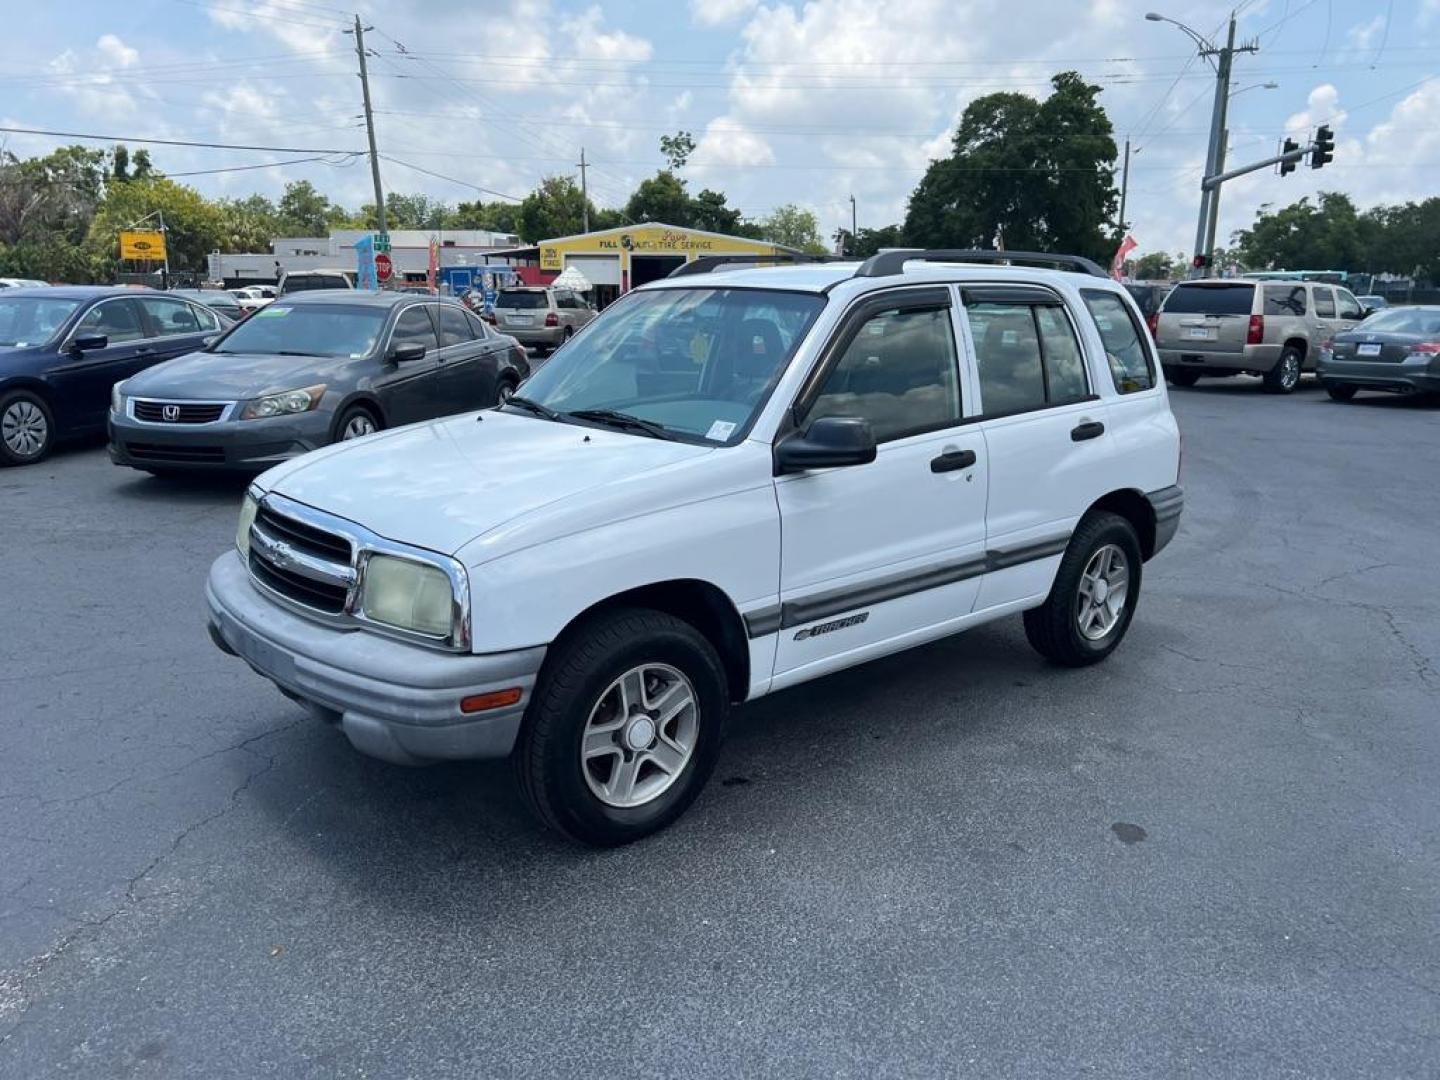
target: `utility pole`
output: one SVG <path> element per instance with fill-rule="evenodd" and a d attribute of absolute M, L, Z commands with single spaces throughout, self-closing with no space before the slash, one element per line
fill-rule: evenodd
<path fill-rule="evenodd" d="M 359 16 L 355 14 L 353 32 L 355 36 L 364 108 L 364 117 L 366 125 L 376 208 L 378 232 L 383 235 L 387 233 L 386 213 L 384 196 L 380 175 L 373 117 L 368 81 L 366 54 L 363 38 L 364 29 Z"/>
<path fill-rule="evenodd" d="M 1233 11 L 1229 19 L 1226 45 L 1222 48 L 1202 47 L 1201 54 L 1215 57 L 1216 85 L 1205 176 L 1206 181 L 1224 171 L 1226 128 L 1233 58 L 1236 52 L 1258 52 L 1258 44 L 1251 42 L 1237 47 L 1235 43 L 1236 19 Z M 1196 235 L 1195 256 L 1200 265 L 1194 268 L 1192 276 L 1205 276 L 1213 255 L 1213 241 L 1218 221 L 1219 185 L 1207 186 L 1202 180 L 1202 195 Z"/>
<path fill-rule="evenodd" d="M 1128 180 L 1131 152 L 1131 141 L 1127 137 L 1125 144 L 1118 221 L 1118 231 L 1123 239 L 1126 232 L 1125 214 L 1128 191 Z"/>
<path fill-rule="evenodd" d="M 852 193 L 849 197 L 852 213 L 852 230 L 851 228 L 852 243 L 858 244 L 858 231 L 857 222 L 856 199 Z"/>
<path fill-rule="evenodd" d="M 580 171 L 582 195 L 582 233 L 588 233 L 590 225 L 588 215 L 588 199 L 587 172 L 588 166 L 585 156 L 585 150 L 582 145 L 578 167 Z"/>

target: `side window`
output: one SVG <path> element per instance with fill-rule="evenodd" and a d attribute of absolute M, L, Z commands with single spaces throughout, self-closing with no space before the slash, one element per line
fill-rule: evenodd
<path fill-rule="evenodd" d="M 1042 407 L 1046 404 L 1045 380 L 1038 336 L 1031 307 L 1027 305 L 983 302 L 967 305 L 966 312 L 975 346 L 984 412 L 988 415 L 1022 411 Z"/>
<path fill-rule="evenodd" d="M 868 419 L 878 443 L 957 424 L 961 417 L 957 354 L 947 306 L 917 309 L 890 309 L 876 313 L 863 322 L 826 378 L 821 391 L 806 414 L 809 419 L 832 416 Z"/>
<path fill-rule="evenodd" d="M 202 331 L 216 331 L 221 327 L 215 312 L 206 306 L 200 305 L 189 305 Z"/>
<path fill-rule="evenodd" d="M 194 309 L 184 301 L 168 297 L 142 297 L 139 301 L 149 317 L 155 334 L 162 337 L 198 333 L 201 328 Z"/>
<path fill-rule="evenodd" d="M 139 339 L 145 336 L 140 319 L 140 313 L 133 299 L 126 298 L 104 302 L 98 305 L 85 315 L 78 325 L 75 332 L 77 336 L 102 334 L 108 337 L 110 345 Z"/>
<path fill-rule="evenodd" d="M 1336 314 L 1333 292 L 1330 288 L 1315 287 L 1314 291 L 1315 315 L 1321 318 L 1334 318 Z"/>
<path fill-rule="evenodd" d="M 1263 288 L 1264 306 L 1264 315 L 1281 315 L 1302 316 L 1307 312 L 1306 290 L 1303 285 L 1292 286 L 1281 285 L 1277 286 L 1267 286 Z"/>
<path fill-rule="evenodd" d="M 397 321 L 391 339 L 391 348 L 408 344 L 422 344 L 428 351 L 437 348 L 438 344 L 434 327 L 424 305 L 414 305 L 402 312 Z"/>
<path fill-rule="evenodd" d="M 441 346 L 445 347 L 472 341 L 476 336 L 472 329 L 466 313 L 461 309 L 447 305 L 441 305 L 436 309 L 439 316 Z"/>
<path fill-rule="evenodd" d="M 1084 399 L 1088 393 L 1088 381 L 1086 377 L 1083 355 L 1070 322 L 1063 308 L 1057 305 L 1047 305 L 1034 308 L 1039 327 L 1047 384 L 1047 400 L 1051 405 Z"/>
<path fill-rule="evenodd" d="M 1154 363 L 1145 344 L 1145 338 L 1128 307 L 1113 293 L 1096 290 L 1082 290 L 1082 297 L 1095 322 L 1106 351 L 1106 357 L 1116 391 L 1124 394 L 1148 390 L 1156 386 Z"/>
<path fill-rule="evenodd" d="M 467 311 L 465 314 L 472 331 L 472 336 L 477 339 L 484 339 L 493 336 L 494 332 L 485 322 L 472 312 Z"/>
<path fill-rule="evenodd" d="M 1339 317 L 1348 320 L 1358 320 L 1362 318 L 1362 308 L 1353 295 L 1344 289 L 1335 289 L 1338 301 Z"/>

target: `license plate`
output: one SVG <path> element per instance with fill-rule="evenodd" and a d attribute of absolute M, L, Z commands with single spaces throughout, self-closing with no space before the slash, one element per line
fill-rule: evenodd
<path fill-rule="evenodd" d="M 533 324 L 533 317 L 529 316 L 508 316 L 505 321 L 510 324 L 527 326 Z"/>
<path fill-rule="evenodd" d="M 1188 338 L 1195 340 L 1209 340 L 1215 337 L 1215 331 L 1207 328 L 1191 328 L 1188 332 Z"/>
<path fill-rule="evenodd" d="M 1379 356 L 1382 349 L 1382 345 L 1378 343 L 1369 343 L 1365 344 L 1359 344 L 1357 348 L 1357 355 L 1361 356 L 1372 357 Z"/>

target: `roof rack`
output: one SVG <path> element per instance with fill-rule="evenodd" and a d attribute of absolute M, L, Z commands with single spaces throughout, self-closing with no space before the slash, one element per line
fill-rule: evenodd
<path fill-rule="evenodd" d="M 774 263 L 819 263 L 835 261 L 835 256 L 781 252 L 772 254 L 703 255 L 679 266 L 666 276 L 673 278 L 708 273 L 731 266 L 750 266 Z"/>
<path fill-rule="evenodd" d="M 1108 278 L 1109 274 L 1095 262 L 1083 256 L 1018 251 L 1004 251 L 969 249 L 891 249 L 871 256 L 856 270 L 855 277 L 881 277 L 902 274 L 907 261 L 956 262 L 1015 265 L 1032 265 Z"/>

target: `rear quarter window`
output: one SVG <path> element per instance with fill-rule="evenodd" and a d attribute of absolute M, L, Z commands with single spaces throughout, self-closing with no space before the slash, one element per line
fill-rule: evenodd
<path fill-rule="evenodd" d="M 1302 316 L 1307 312 L 1306 289 L 1302 284 L 1294 286 L 1267 286 L 1263 288 L 1264 314 L 1282 316 Z"/>
<path fill-rule="evenodd" d="M 1151 389 L 1156 385 L 1155 366 L 1146 342 L 1148 335 L 1142 331 L 1129 308 L 1116 294 L 1107 291 L 1084 289 L 1081 296 L 1094 320 L 1105 348 L 1107 362 L 1115 389 L 1122 395 Z"/>
<path fill-rule="evenodd" d="M 1176 285 L 1164 302 L 1163 313 L 1168 314 L 1247 315 L 1252 311 L 1255 285 L 1238 283 L 1217 285 L 1185 284 Z"/>

